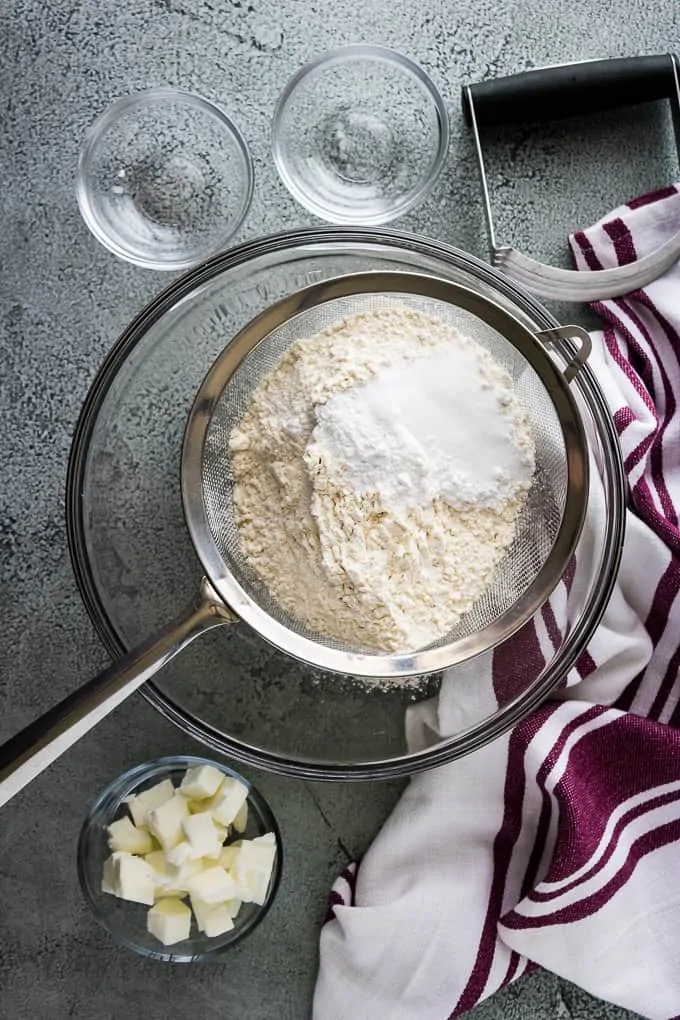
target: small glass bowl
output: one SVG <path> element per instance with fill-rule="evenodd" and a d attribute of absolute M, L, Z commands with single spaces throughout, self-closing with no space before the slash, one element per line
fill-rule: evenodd
<path fill-rule="evenodd" d="M 389 222 L 415 207 L 432 188 L 444 162 L 448 148 L 449 126 L 446 106 L 434 83 L 419 65 L 398 52 L 379 46 L 362 44 L 344 47 L 322 55 L 303 67 L 288 83 L 278 101 L 273 119 L 273 155 L 280 177 L 298 202 L 317 216 L 332 223 L 375 225 Z"/>
<path fill-rule="evenodd" d="M 237 127 L 219 107 L 204 98 L 176 88 L 158 87 L 121 98 L 110 105 L 88 130 L 79 158 L 76 191 L 80 212 L 93 235 L 114 254 L 141 267 L 182 271 L 225 247 L 241 226 L 249 208 L 253 190 L 253 165 L 247 146 Z"/>
<path fill-rule="evenodd" d="M 78 875 L 83 893 L 96 918 L 109 932 L 117 942 L 146 957 L 170 963 L 185 963 L 219 961 L 227 950 L 253 931 L 269 910 L 278 889 L 282 867 L 282 848 L 278 826 L 266 801 L 246 779 L 221 763 L 197 756 L 174 756 L 159 759 L 139 765 L 125 772 L 105 789 L 93 805 L 81 829 L 77 854 Z M 220 936 L 210 938 L 198 931 L 193 917 L 191 937 L 167 948 L 146 930 L 147 906 L 120 899 L 101 890 L 103 864 L 110 854 L 107 839 L 106 827 L 126 812 L 122 799 L 170 778 L 177 787 L 186 770 L 197 765 L 212 765 L 228 776 L 235 778 L 249 787 L 247 829 L 239 838 L 251 839 L 272 831 L 276 838 L 277 852 L 265 904 L 243 903 L 234 921 L 234 928 Z"/>

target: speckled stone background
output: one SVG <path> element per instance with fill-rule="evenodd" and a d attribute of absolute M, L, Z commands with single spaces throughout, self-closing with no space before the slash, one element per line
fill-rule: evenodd
<path fill-rule="evenodd" d="M 86 128 L 111 99 L 132 90 L 163 83 L 188 87 L 222 103 L 238 121 L 252 148 L 257 175 L 255 196 L 242 238 L 310 222 L 278 181 L 269 154 L 270 118 L 278 93 L 295 68 L 325 48 L 358 40 L 387 43 L 419 59 L 442 87 L 452 115 L 452 143 L 447 167 L 429 201 L 398 226 L 441 238 L 484 257 L 486 245 L 472 146 L 458 108 L 460 84 L 549 63 L 592 57 L 673 51 L 680 45 L 680 7 L 672 0 L 456 0 L 120 0 L 5 0 L 0 7 L 0 210 L 0 412 L 0 570 L 0 738 L 7 737 L 103 666 L 107 660 L 76 591 L 67 550 L 63 512 L 65 475 L 71 435 L 82 401 L 105 354 L 126 322 L 168 281 L 166 277 L 122 264 L 96 244 L 79 218 L 72 189 L 79 144 Z M 282 888 L 268 920 L 220 966 L 186 969 L 151 964 L 115 948 L 84 906 L 76 879 L 75 848 L 83 813 L 103 785 L 129 765 L 158 754 L 200 750 L 136 696 L 2 811 L 0 819 L 0 1019 L 5 1020 L 228 1018 L 302 1020 L 310 1014 L 318 929 L 330 880 L 348 855 L 361 855 L 400 793 L 399 785 L 306 785 L 262 775 L 256 779 L 280 818 L 287 854 Z M 570 124 L 503 132 L 489 143 L 487 154 L 500 238 L 555 263 L 565 262 L 565 232 L 594 219 L 622 200 L 672 179 L 677 172 L 667 111 L 656 105 Z M 619 1018 L 627 1015 L 546 974 L 538 972 L 474 1010 L 476 1020 Z M 569 315 L 588 321 L 582 309 Z"/>

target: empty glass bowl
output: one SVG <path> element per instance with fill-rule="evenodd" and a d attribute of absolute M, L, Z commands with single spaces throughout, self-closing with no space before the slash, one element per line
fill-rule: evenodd
<path fill-rule="evenodd" d="M 304 67 L 289 81 L 276 106 L 273 129 L 273 156 L 281 178 L 297 201 L 317 216 L 330 222 L 372 225 L 386 223 L 406 213 L 422 200 L 432 187 L 443 164 L 448 146 L 448 117 L 445 105 L 433 82 L 419 65 L 397 52 L 382 47 L 362 44 L 344 47 L 320 56 Z"/>
<path fill-rule="evenodd" d="M 114 254 L 135 264 L 153 269 L 182 270 L 225 247 L 241 226 L 250 205 L 253 188 L 252 162 L 246 143 L 231 119 L 216 104 L 189 92 L 168 87 L 159 87 L 121 98 L 108 107 L 89 130 L 80 155 L 77 177 L 77 199 L 82 216 L 95 237 Z"/>
<path fill-rule="evenodd" d="M 110 933 L 117 942 L 147 957 L 170 963 L 186 963 L 219 960 L 224 952 L 251 932 L 268 912 L 279 885 L 282 863 L 281 840 L 277 824 L 266 801 L 247 780 L 221 763 L 196 756 L 173 756 L 154 760 L 137 766 L 124 773 L 106 788 L 93 805 L 82 827 L 78 847 L 78 873 L 83 893 L 96 918 Z M 198 931 L 192 917 L 191 938 L 166 947 L 146 930 L 147 906 L 118 898 L 101 890 L 103 864 L 111 852 L 108 846 L 106 827 L 128 812 L 122 799 L 170 778 L 177 788 L 186 770 L 199 765 L 211 765 L 249 787 L 247 827 L 241 838 L 251 839 L 272 831 L 276 836 L 277 852 L 265 904 L 243 903 L 234 920 L 234 928 L 219 936 L 210 938 Z"/>

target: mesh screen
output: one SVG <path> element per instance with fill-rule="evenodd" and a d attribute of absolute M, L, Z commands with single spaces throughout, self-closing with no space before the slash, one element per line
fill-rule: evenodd
<path fill-rule="evenodd" d="M 226 566 L 246 592 L 272 617 L 291 630 L 331 647 L 351 651 L 364 651 L 308 631 L 296 618 L 280 607 L 241 554 L 232 498 L 233 479 L 228 448 L 230 431 L 242 418 L 253 390 L 296 340 L 315 335 L 348 314 L 408 306 L 450 323 L 482 346 L 511 373 L 517 395 L 530 415 L 536 452 L 536 469 L 530 493 L 517 521 L 516 537 L 496 569 L 489 588 L 457 625 L 432 647 L 446 645 L 477 632 L 500 619 L 529 588 L 548 559 L 563 518 L 568 484 L 568 475 L 563 432 L 556 409 L 540 377 L 514 345 L 472 312 L 446 302 L 400 293 L 376 293 L 333 299 L 296 315 L 260 341 L 244 359 L 228 381 L 216 405 L 206 436 L 202 464 L 203 498 L 214 542 Z M 564 564 L 558 564 L 556 582 Z"/>

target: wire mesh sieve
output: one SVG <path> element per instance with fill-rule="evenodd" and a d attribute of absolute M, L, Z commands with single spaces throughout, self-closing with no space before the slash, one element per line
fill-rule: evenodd
<path fill-rule="evenodd" d="M 188 421 L 182 460 L 182 488 L 187 522 L 196 550 L 216 591 L 235 612 L 274 645 L 321 668 L 369 676 L 396 676 L 431 672 L 453 665 L 506 639 L 538 609 L 559 582 L 575 546 L 584 519 L 587 496 L 587 448 L 580 419 L 567 382 L 587 353 L 584 347 L 564 373 L 548 353 L 545 345 L 560 338 L 532 333 L 499 305 L 465 287 L 413 273 L 377 273 L 355 274 L 310 287 L 277 303 L 243 329 L 218 357 L 201 386 Z M 247 409 L 252 392 L 298 339 L 314 336 L 352 313 L 406 307 L 434 316 L 461 331 L 487 350 L 510 373 L 516 394 L 529 414 L 536 454 L 536 468 L 529 494 L 518 518 L 515 538 L 496 568 L 487 591 L 453 629 L 428 648 L 399 654 L 378 654 L 311 631 L 277 602 L 242 554 L 234 511 L 229 436 Z"/>

